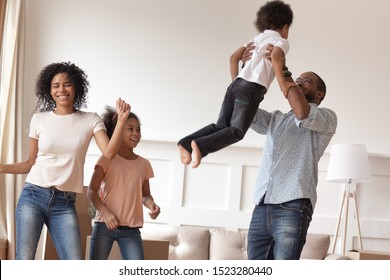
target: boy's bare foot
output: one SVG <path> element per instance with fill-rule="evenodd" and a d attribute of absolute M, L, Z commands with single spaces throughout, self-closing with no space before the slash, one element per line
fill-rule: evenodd
<path fill-rule="evenodd" d="M 192 166 L 192 168 L 196 168 L 200 165 L 202 156 L 198 146 L 194 140 L 193 142 L 192 140 L 191 145 L 193 151 L 194 157 L 194 162 Z"/>
<path fill-rule="evenodd" d="M 191 155 L 183 146 L 179 144 L 178 147 L 179 145 L 179 147 L 181 162 L 184 164 L 188 165 L 191 161 L 192 160 Z"/>

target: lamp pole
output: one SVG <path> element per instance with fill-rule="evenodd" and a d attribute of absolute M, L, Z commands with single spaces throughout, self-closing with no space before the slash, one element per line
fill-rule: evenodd
<path fill-rule="evenodd" d="M 345 189 L 343 193 L 343 197 L 339 213 L 338 220 L 335 232 L 332 249 L 332 253 L 334 254 L 341 222 L 343 211 L 344 213 L 344 227 L 342 239 L 342 252 L 345 256 L 346 241 L 347 235 L 348 213 L 349 207 L 349 200 L 351 197 L 354 203 L 354 208 L 356 216 L 355 215 L 356 224 L 358 232 L 358 237 L 359 245 L 360 249 L 363 249 L 360 226 L 358 211 L 356 196 L 356 191 L 351 192 L 350 187 L 352 180 L 349 178 L 345 184 Z"/>
<path fill-rule="evenodd" d="M 339 232 L 341 220 L 344 219 L 344 225 L 342 236 L 342 253 L 345 254 L 348 222 L 349 200 L 352 199 L 354 203 L 354 208 L 358 238 L 360 249 L 363 248 L 362 242 L 356 194 L 355 190 L 351 191 L 351 183 L 357 184 L 355 183 L 370 181 L 371 177 L 369 169 L 369 161 L 365 145 L 357 144 L 338 144 L 332 146 L 332 150 L 330 156 L 326 181 L 336 183 L 344 183 L 344 190 L 340 209 L 335 233 L 333 243 L 332 253 L 334 254 Z"/>

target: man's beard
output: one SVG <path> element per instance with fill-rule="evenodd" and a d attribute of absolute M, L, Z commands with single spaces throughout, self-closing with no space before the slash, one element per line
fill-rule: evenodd
<path fill-rule="evenodd" d="M 305 95 L 306 98 L 309 103 L 314 103 L 315 98 L 315 94 L 312 92 L 307 92 Z"/>

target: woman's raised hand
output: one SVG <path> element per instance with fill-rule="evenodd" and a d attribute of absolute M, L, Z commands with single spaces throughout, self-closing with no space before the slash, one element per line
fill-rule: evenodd
<path fill-rule="evenodd" d="M 131 106 L 123 100 L 120 97 L 116 102 L 116 112 L 118 115 L 118 120 L 126 121 L 129 115 L 131 108 Z"/>

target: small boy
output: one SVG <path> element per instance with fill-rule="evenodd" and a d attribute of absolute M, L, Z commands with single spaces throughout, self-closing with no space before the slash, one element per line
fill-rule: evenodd
<path fill-rule="evenodd" d="M 194 168 L 198 167 L 202 158 L 208 154 L 224 148 L 243 139 L 250 126 L 253 119 L 262 100 L 275 76 L 284 95 L 287 96 L 288 90 L 294 84 L 285 81 L 284 77 L 291 75 L 284 67 L 285 63 L 285 57 L 289 49 L 289 45 L 287 40 L 290 26 L 293 20 L 293 13 L 289 5 L 281 1 L 270 1 L 263 5 L 257 13 L 257 18 L 255 24 L 260 34 L 255 37 L 252 41 L 255 46 L 250 60 L 246 62 L 238 74 L 238 65 L 245 50 L 246 46 L 241 47 L 233 53 L 230 59 L 230 70 L 233 81 L 228 87 L 219 115 L 217 122 L 209 125 L 181 139 L 178 143 L 182 164 L 189 164 L 192 160 L 192 154 L 194 162 L 192 166 Z M 271 59 L 265 59 L 264 54 L 268 45 L 273 45 L 274 49 L 271 54 Z"/>

